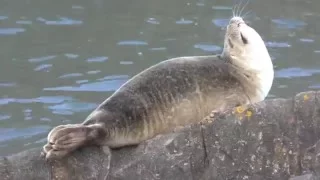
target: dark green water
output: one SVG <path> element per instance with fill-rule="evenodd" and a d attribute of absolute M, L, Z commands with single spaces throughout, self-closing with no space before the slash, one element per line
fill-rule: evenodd
<path fill-rule="evenodd" d="M 91 1 L 79 0 L 57 0 L 53 1 L 45 0 L 2 0 L 0 4 L 0 55 L 1 59 L 0 74 L 0 155 L 6 155 L 14 153 L 33 147 L 39 147 L 43 145 L 47 134 L 50 129 L 59 124 L 82 122 L 91 111 L 130 77 L 151 65 L 166 59 L 178 56 L 211 54 L 220 53 L 223 44 L 224 28 L 226 23 L 232 14 L 231 8 L 236 2 L 232 0 L 126 0 L 95 0 Z M 297 92 L 316 89 L 320 88 L 320 13 L 319 9 L 320 1 L 316 0 L 252 0 L 243 12 L 252 11 L 246 18 L 265 40 L 275 65 L 276 77 L 269 98 L 293 96 Z"/>

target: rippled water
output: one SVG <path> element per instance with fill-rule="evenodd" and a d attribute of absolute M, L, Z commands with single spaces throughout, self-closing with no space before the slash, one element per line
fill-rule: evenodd
<path fill-rule="evenodd" d="M 232 14 L 231 10 L 235 0 L 220 0 L 216 1 L 202 0 L 191 1 L 181 0 L 166 0 L 158 1 L 154 0 L 80 1 L 71 0 L 67 1 L 29 0 L 24 1 L 12 0 L 5 0 L 0 2 L 0 52 L 1 56 L 0 77 L 0 155 L 6 155 L 18 152 L 29 148 L 42 146 L 49 130 L 59 124 L 82 122 L 91 111 L 130 77 L 153 64 L 172 57 L 190 55 L 199 55 L 220 53 L 222 49 L 225 26 Z M 255 29 L 263 36 L 274 62 L 276 73 L 276 77 L 269 98 L 282 97 L 289 97 L 298 92 L 320 88 L 320 14 L 318 10 L 320 1 L 314 0 L 252 0 L 244 12 L 252 11 L 246 18 Z"/>

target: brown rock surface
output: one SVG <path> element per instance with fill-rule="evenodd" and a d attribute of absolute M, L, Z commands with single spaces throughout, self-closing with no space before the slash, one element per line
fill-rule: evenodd
<path fill-rule="evenodd" d="M 40 155 L 40 149 L 32 149 L 10 156 L 0 158 L 0 180 L 42 180 L 46 179 L 73 180 L 105 179 L 106 174 L 110 180 L 154 180 L 158 179 L 193 180 L 247 179 L 262 180 L 268 179 L 277 180 L 289 179 L 293 180 L 308 179 L 320 179 L 320 92 L 301 92 L 292 99 L 278 99 L 268 100 L 243 108 L 236 108 L 218 115 L 201 124 L 192 125 L 179 132 L 157 136 L 135 147 L 128 147 L 112 151 L 110 169 L 108 169 L 109 155 L 97 147 L 87 147 L 77 151 L 67 158 L 52 162 L 47 162 Z"/>

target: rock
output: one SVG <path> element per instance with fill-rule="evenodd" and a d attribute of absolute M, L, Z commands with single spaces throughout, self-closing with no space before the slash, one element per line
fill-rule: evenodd
<path fill-rule="evenodd" d="M 47 162 L 41 155 L 41 149 L 37 148 L 32 149 L 7 157 L 3 157 L 0 160 L 0 179 L 3 180 L 97 180 L 104 179 L 107 173 L 106 168 L 108 157 L 100 148 L 96 147 L 91 147 L 87 148 L 84 148 L 77 151 L 67 158 L 57 161 Z"/>
<path fill-rule="evenodd" d="M 111 180 L 150 180 L 163 179 L 188 180 L 195 179 L 199 180 L 226 179 L 282 180 L 287 179 L 293 180 L 308 179 L 320 179 L 320 96 L 318 92 L 311 91 L 297 94 L 293 99 L 278 99 L 268 100 L 245 107 L 234 108 L 224 113 L 215 114 L 215 116 L 201 123 L 191 125 L 178 132 L 161 135 L 135 146 L 112 150 L 110 169 L 108 170 L 110 154 L 106 153 L 99 147 L 89 147 L 83 148 L 73 153 L 68 157 L 58 161 L 46 162 L 40 155 L 40 149 L 33 149 L 7 157 L 3 157 L 0 161 L 0 178 L 6 180 L 30 179 L 35 180 L 49 179 L 64 180 L 105 179 L 106 175 Z"/>
<path fill-rule="evenodd" d="M 314 180 L 318 179 L 316 178 L 311 174 L 305 174 L 307 175 L 298 176 L 288 179 L 290 180 Z"/>

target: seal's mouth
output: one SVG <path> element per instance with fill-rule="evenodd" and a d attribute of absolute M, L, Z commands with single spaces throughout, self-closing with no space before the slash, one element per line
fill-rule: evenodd
<path fill-rule="evenodd" d="M 240 35 L 241 39 L 244 44 L 248 44 L 248 39 L 243 35 L 244 34 L 240 32 Z"/>
<path fill-rule="evenodd" d="M 239 32 L 240 33 L 240 37 L 243 43 L 244 44 L 248 44 L 248 40 L 246 36 L 241 32 L 241 28 Z M 237 23 L 237 27 L 240 28 L 242 26 L 246 26 L 245 20 L 244 22 L 242 19 Z"/>
<path fill-rule="evenodd" d="M 239 46 L 248 45 L 250 42 L 250 33 L 247 32 L 250 30 L 250 26 L 248 26 L 246 22 L 240 17 L 234 17 L 232 18 L 231 18 L 227 27 L 226 37 L 228 41 L 229 46 L 232 48 L 234 44 L 238 44 Z"/>

